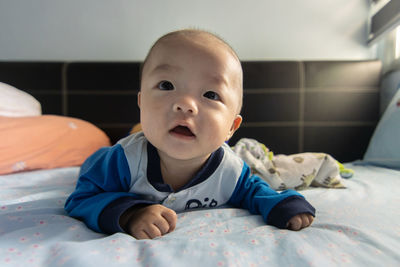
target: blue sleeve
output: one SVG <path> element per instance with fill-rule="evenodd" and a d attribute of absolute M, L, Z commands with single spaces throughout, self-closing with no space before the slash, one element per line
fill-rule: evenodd
<path fill-rule="evenodd" d="M 315 216 L 315 210 L 304 198 L 301 194 L 293 190 L 286 190 L 279 193 L 269 187 L 267 183 L 256 175 L 251 175 L 250 169 L 246 163 L 244 163 L 243 171 L 238 181 L 234 192 L 229 201 L 229 203 L 239 207 L 247 209 L 254 214 L 261 214 L 266 223 L 281 228 L 286 228 L 287 222 L 295 215 L 303 213 L 309 213 L 313 216 Z"/>
<path fill-rule="evenodd" d="M 122 198 L 127 201 L 131 202 L 139 197 L 134 194 L 129 192 L 131 179 L 130 171 L 126 157 L 122 147 L 118 144 L 112 147 L 103 147 L 88 158 L 81 167 L 78 181 L 75 190 L 68 198 L 65 205 L 65 209 L 70 216 L 84 221 L 89 228 L 98 232 L 105 232 L 101 227 L 99 223 L 100 216 L 106 207 L 118 199 Z M 119 217 L 117 218 L 108 218 L 108 220 L 114 220 L 118 224 Z"/>
<path fill-rule="evenodd" d="M 120 217 L 125 211 L 134 206 L 140 204 L 156 204 L 156 203 L 146 200 L 136 198 L 129 196 L 127 197 L 122 197 L 115 200 L 105 207 L 99 216 L 98 223 L 99 223 L 99 227 L 104 233 L 111 234 L 118 232 L 125 232 L 125 230 L 120 226 L 119 221 Z"/>

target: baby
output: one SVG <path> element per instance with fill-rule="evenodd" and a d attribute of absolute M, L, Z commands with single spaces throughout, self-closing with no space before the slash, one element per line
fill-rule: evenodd
<path fill-rule="evenodd" d="M 69 215 L 82 220 L 93 230 L 105 233 L 125 232 L 139 239 L 149 239 L 162 236 L 174 230 L 177 222 L 177 213 L 197 208 L 213 208 L 226 204 L 247 209 L 252 213 L 261 214 L 266 223 L 277 227 L 298 230 L 310 226 L 315 215 L 315 209 L 296 191 L 289 190 L 279 193 L 273 190 L 261 178 L 250 174 L 250 169 L 225 143 L 239 127 L 242 121 L 240 114 L 243 94 L 241 64 L 236 54 L 230 46 L 213 34 L 198 30 L 181 30 L 164 35 L 154 44 L 146 58 L 142 70 L 141 88 L 138 97 L 142 131 L 122 139 L 115 146 L 102 148 L 87 159 L 82 166 L 76 189 L 67 200 L 65 208 Z"/>

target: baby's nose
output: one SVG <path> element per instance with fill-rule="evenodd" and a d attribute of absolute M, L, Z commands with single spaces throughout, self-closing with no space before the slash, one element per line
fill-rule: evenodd
<path fill-rule="evenodd" d="M 189 97 L 181 97 L 175 102 L 173 106 L 173 110 L 176 112 L 180 112 L 187 113 L 194 115 L 198 113 L 198 108 L 195 100 Z"/>

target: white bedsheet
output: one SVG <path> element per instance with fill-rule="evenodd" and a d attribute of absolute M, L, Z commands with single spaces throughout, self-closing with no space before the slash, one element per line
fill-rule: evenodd
<path fill-rule="evenodd" d="M 311 227 L 298 232 L 282 230 L 264 224 L 260 216 L 250 214 L 245 210 L 230 208 L 195 211 L 179 214 L 176 231 L 157 239 L 139 241 L 125 234 L 120 233 L 108 236 L 91 231 L 81 222 L 67 216 L 63 209 L 64 202 L 74 188 L 79 167 L 44 170 L 0 176 L 0 266 L 191 266 L 382 266 L 400 266 L 400 171 L 368 166 L 347 165 L 356 171 L 354 177 L 346 182 L 347 189 L 334 189 L 312 188 L 302 192 L 317 210 L 317 217 Z"/>

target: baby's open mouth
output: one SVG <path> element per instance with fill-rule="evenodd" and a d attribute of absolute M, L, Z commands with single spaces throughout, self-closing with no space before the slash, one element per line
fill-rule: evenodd
<path fill-rule="evenodd" d="M 189 128 L 185 126 L 179 126 L 181 125 L 177 126 L 170 131 L 176 134 L 187 136 L 195 136 Z"/>

